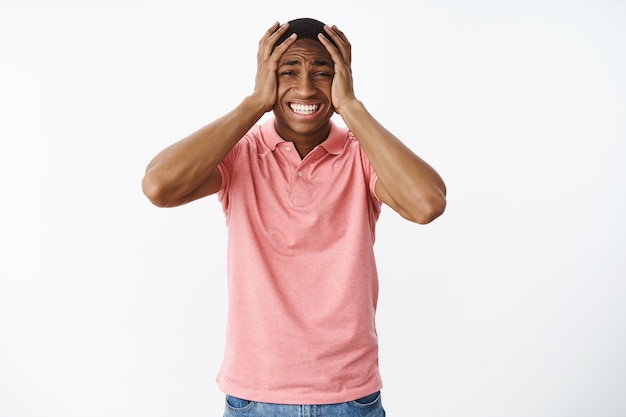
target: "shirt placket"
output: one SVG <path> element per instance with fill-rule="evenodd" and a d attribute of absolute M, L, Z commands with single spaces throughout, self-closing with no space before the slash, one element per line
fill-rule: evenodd
<path fill-rule="evenodd" d="M 296 205 L 303 205 L 308 203 L 310 199 L 310 186 L 307 175 L 308 164 L 311 159 L 311 154 L 307 155 L 304 159 L 301 159 L 298 154 L 293 145 L 290 143 L 283 147 L 287 157 L 290 162 L 291 176 L 291 201 Z"/>

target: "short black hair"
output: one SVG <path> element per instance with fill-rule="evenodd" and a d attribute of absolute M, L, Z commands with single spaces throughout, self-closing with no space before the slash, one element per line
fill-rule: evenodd
<path fill-rule="evenodd" d="M 337 46 L 333 40 L 325 33 L 324 28 L 325 24 L 318 20 L 311 18 L 298 18 L 288 22 L 289 26 L 286 31 L 277 41 L 274 47 L 279 45 L 295 32 L 297 35 L 297 39 L 311 39 L 320 42 L 317 34 L 322 33 L 336 48 Z"/>

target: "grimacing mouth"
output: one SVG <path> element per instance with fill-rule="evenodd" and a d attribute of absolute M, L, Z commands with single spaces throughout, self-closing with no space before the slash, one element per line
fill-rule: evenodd
<path fill-rule="evenodd" d="M 313 114 L 318 111 L 321 106 L 320 104 L 305 104 L 291 103 L 290 101 L 289 105 L 290 109 L 295 113 L 302 115 L 309 115 Z"/>

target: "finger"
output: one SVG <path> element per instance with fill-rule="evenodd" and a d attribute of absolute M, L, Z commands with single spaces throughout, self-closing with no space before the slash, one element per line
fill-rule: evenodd
<path fill-rule="evenodd" d="M 343 55 L 339 50 L 328 38 L 328 37 L 321 33 L 319 33 L 318 38 L 322 44 L 323 44 L 333 60 L 335 66 L 341 65 L 345 65 L 349 63 Z"/>
<path fill-rule="evenodd" d="M 263 36 L 260 40 L 259 43 L 259 47 L 261 47 L 278 28 L 279 30 L 280 25 L 278 21 L 277 21 L 265 32 Z"/>
<path fill-rule="evenodd" d="M 351 44 L 348 39 L 344 32 L 339 29 L 336 25 L 333 25 L 332 28 L 335 33 L 341 38 L 346 47 L 347 53 L 349 60 L 351 59 Z"/>
<path fill-rule="evenodd" d="M 333 25 L 331 29 L 334 32 L 339 36 L 348 47 L 351 47 L 350 43 L 347 38 L 347 37 L 344 32 L 339 29 L 336 25 Z"/>
<path fill-rule="evenodd" d="M 276 21 L 266 32 L 262 38 L 259 42 L 259 58 L 268 59 L 271 54 L 276 42 L 284 33 L 287 29 L 289 25 L 288 23 L 281 25 Z"/>
<path fill-rule="evenodd" d="M 264 36 L 268 37 L 272 34 L 280 27 L 280 23 L 277 21 L 275 22 L 274 22 L 270 28 L 269 27 Z"/>
<path fill-rule="evenodd" d="M 297 39 L 297 35 L 296 33 L 292 33 L 291 35 L 278 45 L 274 47 L 274 48 L 271 54 L 272 56 L 276 56 L 276 59 L 279 59 L 284 53 Z"/>
<path fill-rule="evenodd" d="M 344 33 L 337 28 L 338 27 L 334 25 L 331 27 L 325 24 L 324 29 L 327 34 L 323 36 L 330 37 L 336 45 L 343 58 L 347 63 L 351 63 L 351 45 L 348 40 Z"/>
<path fill-rule="evenodd" d="M 257 61 L 261 61 L 263 57 L 264 51 L 265 50 L 264 46 L 267 41 L 268 38 L 276 31 L 279 26 L 279 22 L 277 21 L 268 29 L 267 30 L 259 41 L 258 44 Z"/>

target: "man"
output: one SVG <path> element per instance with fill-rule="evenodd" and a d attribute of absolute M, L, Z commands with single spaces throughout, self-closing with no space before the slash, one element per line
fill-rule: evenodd
<path fill-rule="evenodd" d="M 439 174 L 374 119 L 362 103 L 355 97 L 351 72 L 351 46 L 343 31 L 308 18 L 271 26 L 259 42 L 257 74 L 254 91 L 229 113 L 160 152 L 148 165 L 142 186 L 145 194 L 158 207 L 173 207 L 216 193 L 223 207 L 228 225 L 228 278 L 229 304 L 225 356 L 216 381 L 227 395 L 226 412 L 241 416 L 298 415 L 384 416 L 379 393 L 382 385 L 378 367 L 378 348 L 375 324 L 378 282 L 373 250 L 375 227 L 383 202 L 410 221 L 427 224 L 444 212 L 446 188 Z M 348 128 L 340 128 L 330 120 L 338 112 Z M 271 109 L 275 117 L 258 126 L 259 119 Z"/>

